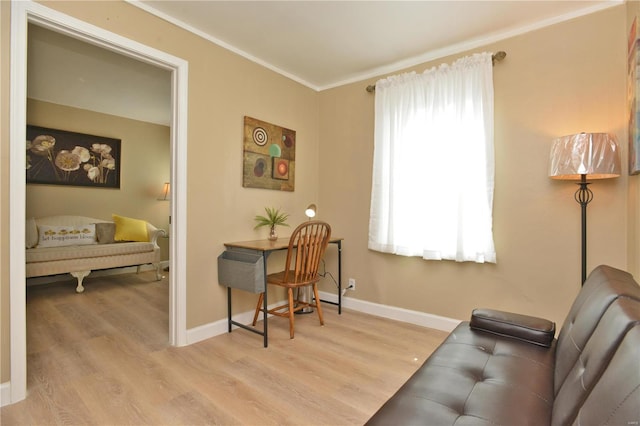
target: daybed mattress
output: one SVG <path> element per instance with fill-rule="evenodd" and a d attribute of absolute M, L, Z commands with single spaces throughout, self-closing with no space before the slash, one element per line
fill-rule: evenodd
<path fill-rule="evenodd" d="M 26 249 L 26 276 L 30 277 L 50 275 L 88 270 L 96 270 L 158 262 L 160 254 L 158 250 L 154 250 L 154 244 L 150 242 L 145 243 L 137 242 L 125 242 L 123 243 L 103 244 L 30 249 Z"/>
<path fill-rule="evenodd" d="M 84 245 L 30 249 L 26 249 L 26 263 L 55 261 L 71 259 L 100 257 L 118 255 L 122 255 L 151 252 L 155 250 L 152 242 L 124 242 L 122 243 Z"/>

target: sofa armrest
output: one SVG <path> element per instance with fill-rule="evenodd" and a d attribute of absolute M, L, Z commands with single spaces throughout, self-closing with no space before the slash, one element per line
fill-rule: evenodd
<path fill-rule="evenodd" d="M 555 323 L 545 319 L 496 310 L 486 309 L 474 309 L 471 317 L 470 328 L 516 339 L 530 343 L 546 347 L 550 347 L 553 341 L 555 334 Z"/>
<path fill-rule="evenodd" d="M 156 248 L 159 248 L 157 242 L 157 238 L 168 235 L 164 229 L 157 228 L 153 225 L 148 222 L 147 223 L 147 228 L 149 239 L 149 241 L 153 243 Z"/>

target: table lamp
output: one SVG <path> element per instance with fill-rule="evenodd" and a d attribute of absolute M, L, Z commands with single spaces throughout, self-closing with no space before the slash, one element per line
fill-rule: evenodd
<path fill-rule="evenodd" d="M 311 221 L 311 218 L 315 217 L 316 215 L 317 208 L 315 204 L 311 204 L 306 208 L 305 213 L 305 214 Z"/>
<path fill-rule="evenodd" d="M 615 136 L 605 133 L 579 133 L 558 138 L 554 140 L 551 147 L 549 176 L 553 179 L 564 180 L 578 180 L 579 189 L 575 193 L 574 197 L 581 207 L 581 216 L 582 286 L 586 279 L 586 208 L 593 198 L 593 192 L 588 187 L 589 183 L 587 179 L 599 179 L 614 178 L 620 176 L 620 157 Z"/>
<path fill-rule="evenodd" d="M 312 300 L 311 287 L 305 288 L 299 288 L 298 291 L 298 296 L 297 294 L 298 299 L 303 301 L 308 302 Z M 305 210 L 305 214 L 310 220 L 317 215 L 316 214 L 317 208 L 315 204 L 310 204 Z M 304 307 L 304 308 L 294 313 L 299 314 L 305 314 L 309 313 L 314 312 L 313 308 L 309 307 Z"/>

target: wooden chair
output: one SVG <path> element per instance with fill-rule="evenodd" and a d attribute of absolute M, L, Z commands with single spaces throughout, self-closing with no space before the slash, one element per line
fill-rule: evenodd
<path fill-rule="evenodd" d="M 297 226 L 290 238 L 284 270 L 267 276 L 267 284 L 276 285 L 287 288 L 288 296 L 288 303 L 267 310 L 269 314 L 289 318 L 290 338 L 294 339 L 294 313 L 308 307 L 316 308 L 321 325 L 324 325 L 322 311 L 317 286 L 319 280 L 318 271 L 320 263 L 323 257 L 331 235 L 331 226 L 323 221 L 309 221 Z M 300 289 L 307 286 L 312 286 L 315 299 L 315 304 L 312 300 L 306 301 L 300 301 L 298 295 L 294 301 L 293 289 Z M 254 317 L 253 324 L 255 326 L 260 312 L 262 308 L 264 293 L 260 293 Z"/>

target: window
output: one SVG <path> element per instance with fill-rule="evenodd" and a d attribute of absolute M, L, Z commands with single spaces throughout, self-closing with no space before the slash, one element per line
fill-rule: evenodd
<path fill-rule="evenodd" d="M 460 59 L 451 65 L 443 65 L 426 71 L 422 74 L 411 73 L 390 77 L 377 82 L 375 98 L 375 143 L 368 247 L 373 250 L 407 256 L 420 256 L 426 259 L 484 262 L 496 262 L 496 257 L 492 233 L 492 213 L 494 177 L 493 130 L 493 100 L 492 61 L 490 53 L 482 53 Z"/>

